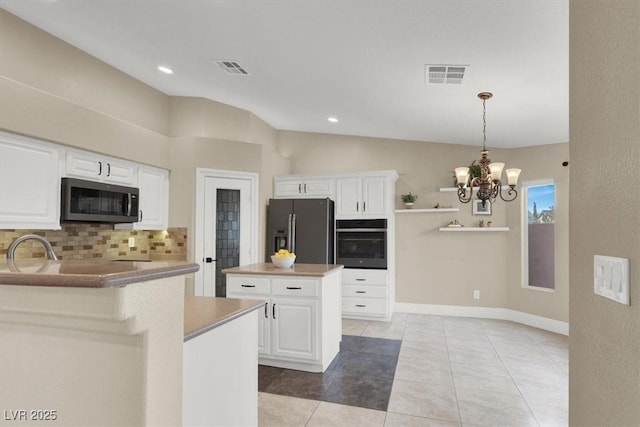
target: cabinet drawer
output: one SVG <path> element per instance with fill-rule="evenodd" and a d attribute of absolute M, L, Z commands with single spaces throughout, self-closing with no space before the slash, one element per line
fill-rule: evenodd
<path fill-rule="evenodd" d="M 343 269 L 343 284 L 387 285 L 387 270 L 378 270 L 356 269 Z"/>
<path fill-rule="evenodd" d="M 364 314 L 387 316 L 387 299 L 351 297 L 343 297 L 343 313 Z"/>
<path fill-rule="evenodd" d="M 316 280 L 292 279 L 272 279 L 272 296 L 319 296 L 319 282 Z"/>
<path fill-rule="evenodd" d="M 386 298 L 387 294 L 387 288 L 382 286 L 353 285 L 343 285 L 343 297 L 355 297 L 378 298 Z"/>
<path fill-rule="evenodd" d="M 270 280 L 265 278 L 252 277 L 246 276 L 235 276 L 231 275 L 227 277 L 227 294 L 236 294 L 240 293 L 245 294 L 260 294 L 269 295 L 270 291 Z"/>

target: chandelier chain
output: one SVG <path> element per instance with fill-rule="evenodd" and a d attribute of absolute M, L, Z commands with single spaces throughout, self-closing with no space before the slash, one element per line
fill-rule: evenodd
<path fill-rule="evenodd" d="M 483 99 L 483 150 L 486 150 L 486 99 Z"/>

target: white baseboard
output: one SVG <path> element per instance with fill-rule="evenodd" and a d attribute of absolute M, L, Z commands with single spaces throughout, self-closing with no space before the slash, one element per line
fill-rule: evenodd
<path fill-rule="evenodd" d="M 484 318 L 491 319 L 508 320 L 556 333 L 568 336 L 569 332 L 569 323 L 514 310 L 503 308 L 480 307 L 425 304 L 403 303 L 395 303 L 395 312 L 405 313 L 450 316 Z"/>

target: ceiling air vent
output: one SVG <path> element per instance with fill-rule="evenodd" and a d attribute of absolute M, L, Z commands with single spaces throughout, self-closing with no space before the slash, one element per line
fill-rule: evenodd
<path fill-rule="evenodd" d="M 237 62 L 229 60 L 212 60 L 217 64 L 227 73 L 229 74 L 250 75 L 250 73 Z"/>
<path fill-rule="evenodd" d="M 466 71 L 470 67 L 467 65 L 425 65 L 426 73 L 426 79 L 427 83 L 440 84 L 461 84 Z"/>

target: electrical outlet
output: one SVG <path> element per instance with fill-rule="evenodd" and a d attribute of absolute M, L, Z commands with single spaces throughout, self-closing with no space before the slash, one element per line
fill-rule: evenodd
<path fill-rule="evenodd" d="M 133 237 L 129 237 L 128 242 L 129 249 L 130 248 L 135 247 L 135 238 Z"/>
<path fill-rule="evenodd" d="M 478 300 L 480 299 L 480 291 L 478 290 L 474 290 L 473 293 L 473 299 Z"/>

